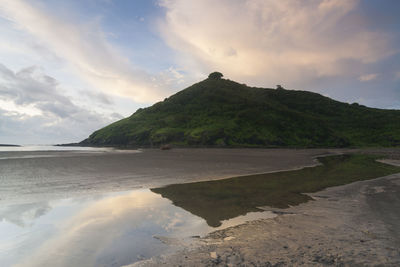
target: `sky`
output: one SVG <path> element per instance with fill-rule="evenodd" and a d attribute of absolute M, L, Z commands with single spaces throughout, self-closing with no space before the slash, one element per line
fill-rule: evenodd
<path fill-rule="evenodd" d="M 206 0 L 190 1 L 184 0 L 0 0 L 0 143 L 29 144 L 55 144 L 81 141 L 96 130 L 133 113 L 139 108 L 149 106 L 207 77 L 212 71 L 221 71 L 226 78 L 253 86 L 274 88 L 278 83 L 289 89 L 313 91 L 340 101 L 351 103 L 356 102 L 370 107 L 392 109 L 400 109 L 400 5 L 399 0 Z"/>

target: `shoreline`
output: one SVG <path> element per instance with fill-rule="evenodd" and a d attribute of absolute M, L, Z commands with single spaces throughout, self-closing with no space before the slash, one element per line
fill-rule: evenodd
<path fill-rule="evenodd" d="M 323 266 L 329 265 L 342 266 L 372 266 L 376 265 L 395 266 L 400 266 L 400 227 L 397 223 L 400 219 L 400 173 L 383 177 L 327 188 L 319 192 L 307 194 L 314 200 L 284 209 L 265 207 L 261 208 L 276 213 L 278 217 L 247 222 L 243 224 L 222 230 L 215 231 L 195 241 L 189 246 L 172 255 L 164 255 L 130 265 L 131 267 L 146 266 L 282 266 L 292 265 Z M 382 160 L 389 164 L 400 166 L 400 160 Z"/>
<path fill-rule="evenodd" d="M 400 237 L 392 234 L 400 232 L 400 226 L 393 225 L 400 217 L 398 210 L 400 203 L 391 206 L 389 200 L 395 196 L 399 201 L 400 185 L 400 173 L 387 176 L 365 181 L 360 181 L 345 185 L 335 187 L 331 187 L 316 193 L 308 194 L 315 200 L 285 209 L 271 209 L 265 206 L 264 209 L 278 213 L 278 217 L 253 221 L 233 227 L 213 232 L 195 241 L 191 247 L 187 247 L 175 254 L 156 257 L 142 262 L 138 262 L 129 266 L 212 266 L 276 266 L 299 265 L 315 266 L 336 265 L 352 266 L 356 265 L 369 266 L 373 265 L 400 266 Z M 386 206 L 385 215 L 380 212 L 380 206 Z M 387 225 L 392 222 L 392 229 Z"/>

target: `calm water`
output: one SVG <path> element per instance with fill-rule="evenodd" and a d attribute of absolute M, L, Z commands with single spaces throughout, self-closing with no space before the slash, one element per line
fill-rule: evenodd
<path fill-rule="evenodd" d="M 0 208 L 0 266 L 121 266 L 154 256 L 170 252 L 193 240 L 192 236 L 203 235 L 213 230 L 220 229 L 239 224 L 249 220 L 273 217 L 270 212 L 255 212 L 229 220 L 223 221 L 221 227 L 215 228 L 208 226 L 205 220 L 175 206 L 167 199 L 163 198 L 147 189 L 141 189 L 132 191 L 48 201 L 5 206 Z"/>
<path fill-rule="evenodd" d="M 65 146 L 43 145 L 25 145 L 21 146 L 0 146 L 0 152 L 5 152 L 26 151 L 110 151 L 115 150 L 112 148 L 100 148 L 88 147 L 70 146 L 72 147 Z"/>

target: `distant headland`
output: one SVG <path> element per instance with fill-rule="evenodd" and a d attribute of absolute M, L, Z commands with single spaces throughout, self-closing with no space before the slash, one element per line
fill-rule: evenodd
<path fill-rule="evenodd" d="M 20 145 L 10 144 L 0 144 L 0 147 L 20 147 Z"/>

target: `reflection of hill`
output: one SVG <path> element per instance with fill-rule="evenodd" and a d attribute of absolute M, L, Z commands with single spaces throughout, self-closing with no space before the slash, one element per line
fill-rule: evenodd
<path fill-rule="evenodd" d="M 150 190 L 171 200 L 173 204 L 205 219 L 210 226 L 217 227 L 221 225 L 221 221 L 243 215 L 251 211 L 258 211 L 257 207 L 266 206 L 285 208 L 291 205 L 296 205 L 311 199 L 310 197 L 301 193 L 315 192 L 327 187 L 340 185 L 360 180 L 365 180 L 400 172 L 400 168 L 375 161 L 376 157 L 367 155 L 343 155 L 322 158 L 318 158 L 323 165 L 315 167 L 309 167 L 301 170 L 239 177 L 214 181 L 170 185 L 162 188 L 155 188 Z"/>

